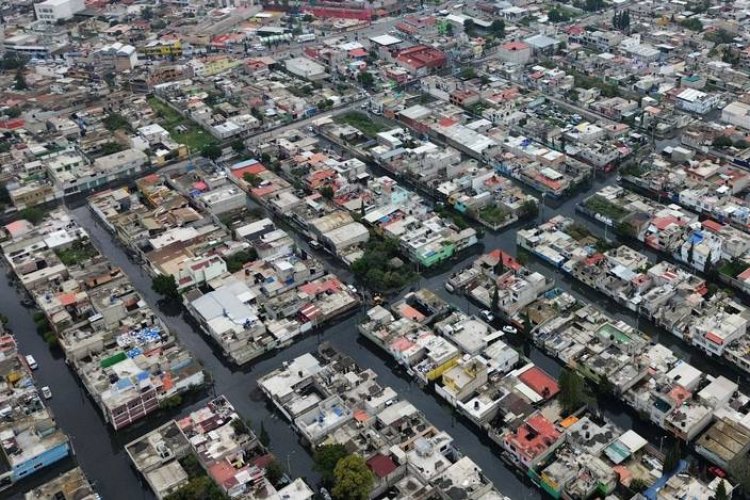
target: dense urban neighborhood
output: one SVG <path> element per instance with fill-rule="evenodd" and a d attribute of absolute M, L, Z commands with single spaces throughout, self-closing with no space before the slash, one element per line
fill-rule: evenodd
<path fill-rule="evenodd" d="M 750 498 L 750 2 L 709 0 L 419 0 L 22 0 L 0 2 L 0 264 L 0 498 L 32 500 L 519 500 L 523 499 L 718 500 Z"/>

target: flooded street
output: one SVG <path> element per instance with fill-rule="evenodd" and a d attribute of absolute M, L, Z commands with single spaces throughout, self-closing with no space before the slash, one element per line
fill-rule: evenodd
<path fill-rule="evenodd" d="M 509 469 L 500 461 L 485 435 L 462 418 L 457 418 L 452 408 L 430 392 L 421 389 L 394 366 L 391 360 L 358 334 L 356 326 L 364 311 L 359 310 L 340 322 L 302 339 L 285 349 L 256 360 L 247 367 L 239 369 L 224 362 L 220 354 L 191 324 L 182 310 L 159 307 L 159 296 L 151 290 L 151 280 L 138 264 L 131 261 L 109 233 L 100 225 L 85 205 L 72 210 L 76 219 L 89 233 L 95 245 L 111 262 L 124 270 L 143 297 L 160 314 L 167 325 L 202 363 L 213 379 L 213 386 L 172 414 L 161 413 L 134 427 L 115 434 L 105 423 L 97 407 L 87 395 L 75 375 L 67 366 L 60 352 L 50 350 L 42 338 L 36 333 L 31 311 L 20 306 L 20 295 L 5 278 L 0 285 L 0 312 L 10 318 L 9 327 L 17 337 L 22 354 L 34 354 L 41 368 L 35 373 L 39 386 L 49 385 L 53 394 L 51 406 L 59 424 L 70 437 L 79 463 L 104 499 L 152 499 L 153 495 L 132 467 L 124 450 L 124 444 L 174 417 L 204 404 L 212 394 L 225 394 L 241 415 L 250 420 L 256 432 L 262 421 L 270 436 L 270 447 L 283 465 L 289 467 L 292 476 L 302 476 L 314 485 L 318 480 L 309 453 L 299 443 L 288 422 L 280 418 L 257 389 L 257 378 L 306 352 L 315 351 L 320 342 L 329 341 L 333 346 L 349 355 L 361 366 L 371 368 L 378 374 L 382 384 L 390 386 L 420 409 L 434 425 L 449 432 L 460 451 L 472 458 L 503 493 L 514 499 L 541 498 L 541 493 Z M 478 308 L 463 297 L 450 294 L 444 289 L 444 283 L 453 271 L 470 265 L 478 253 L 500 248 L 512 254 L 516 254 L 516 233 L 521 224 L 497 233 L 487 233 L 476 250 L 440 270 L 427 273 L 414 286 L 428 288 L 456 306 L 469 312 L 476 312 Z M 624 311 L 599 294 L 562 276 L 559 272 L 531 257 L 528 266 L 549 276 L 554 275 L 558 286 L 572 293 L 578 298 L 607 309 L 614 317 L 636 325 L 635 315 Z M 673 349 L 677 355 L 703 370 L 736 378 L 725 366 L 704 356 L 674 337 L 660 333 L 642 321 L 641 328 Z M 622 427 L 634 429 L 652 440 L 660 438 L 661 433 L 652 425 L 641 422 L 619 401 L 608 401 L 601 406 L 602 413 Z M 546 219 L 556 214 L 574 217 L 575 205 L 592 192 L 614 182 L 614 176 L 593 182 L 587 190 L 561 203 L 550 202 L 541 215 Z M 524 353 L 545 370 L 557 376 L 562 368 L 556 361 L 532 346 L 521 346 Z M 11 497 L 16 498 L 31 486 L 50 478 L 69 467 L 69 462 L 41 472 L 11 490 Z M 575 217 L 597 235 L 602 235 L 602 228 L 580 217 Z M 327 258 L 331 270 L 348 279 L 349 273 Z M 301 245 L 307 246 L 295 235 Z"/>

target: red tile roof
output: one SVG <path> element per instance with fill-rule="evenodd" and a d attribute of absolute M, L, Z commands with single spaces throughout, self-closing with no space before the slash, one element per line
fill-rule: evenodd
<path fill-rule="evenodd" d="M 527 458 L 532 459 L 544 453 L 550 446 L 556 442 L 560 435 L 555 426 L 540 413 L 536 413 L 528 418 L 515 432 L 506 434 L 504 440 Z"/>
<path fill-rule="evenodd" d="M 721 224 L 712 220 L 706 220 L 702 222 L 703 227 L 708 230 L 714 232 L 719 232 L 725 227 Z"/>
<path fill-rule="evenodd" d="M 396 470 L 397 467 L 393 460 L 379 453 L 371 457 L 367 462 L 367 466 L 371 469 L 374 474 L 380 478 L 384 478 Z"/>
<path fill-rule="evenodd" d="M 541 368 L 535 366 L 523 372 L 518 378 L 525 384 L 541 396 L 546 399 L 552 398 L 559 393 L 559 386 L 556 380 L 541 369 Z"/>

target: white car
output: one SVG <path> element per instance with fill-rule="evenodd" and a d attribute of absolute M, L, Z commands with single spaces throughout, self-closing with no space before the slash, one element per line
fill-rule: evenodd
<path fill-rule="evenodd" d="M 481 310 L 480 315 L 487 323 L 491 323 L 493 322 L 495 318 L 493 314 L 488 310 Z"/>
<path fill-rule="evenodd" d="M 511 334 L 515 334 L 519 332 L 518 331 L 517 328 L 510 325 L 506 325 L 502 327 L 502 331 L 505 333 Z"/>
<path fill-rule="evenodd" d="M 31 370 L 35 370 L 39 367 L 35 359 L 32 355 L 26 355 L 25 357 L 27 364 Z"/>
<path fill-rule="evenodd" d="M 356 295 L 358 292 L 357 288 L 353 285 L 350 284 L 346 286 L 351 293 Z"/>
<path fill-rule="evenodd" d="M 42 394 L 45 399 L 48 400 L 52 398 L 52 394 L 51 389 L 47 386 L 45 386 L 41 388 L 41 390 Z"/>

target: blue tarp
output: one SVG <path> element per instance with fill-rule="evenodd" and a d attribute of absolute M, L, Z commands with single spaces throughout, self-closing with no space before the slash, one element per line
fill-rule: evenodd
<path fill-rule="evenodd" d="M 688 468 L 688 463 L 684 460 L 680 460 L 679 464 L 675 471 L 668 473 L 663 474 L 653 485 L 646 490 L 643 494 L 648 500 L 656 500 L 659 492 L 662 487 L 668 482 L 670 478 L 682 472 Z"/>
<path fill-rule="evenodd" d="M 116 383 L 116 387 L 120 390 L 125 389 L 133 385 L 129 379 L 119 379 Z"/>

